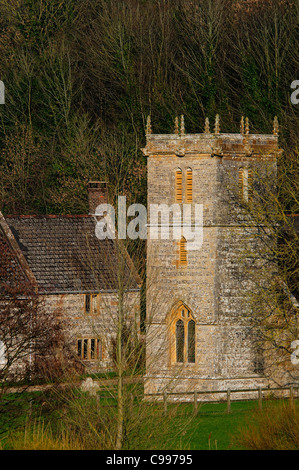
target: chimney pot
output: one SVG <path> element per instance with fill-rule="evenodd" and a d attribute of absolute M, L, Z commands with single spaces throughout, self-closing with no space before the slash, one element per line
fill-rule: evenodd
<path fill-rule="evenodd" d="M 108 187 L 106 182 L 94 181 L 89 181 L 88 186 L 89 211 L 89 215 L 90 214 L 94 215 L 96 209 L 98 205 L 108 203 Z"/>

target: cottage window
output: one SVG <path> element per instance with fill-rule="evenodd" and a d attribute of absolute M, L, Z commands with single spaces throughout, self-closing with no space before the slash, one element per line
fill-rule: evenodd
<path fill-rule="evenodd" d="M 85 296 L 85 311 L 86 313 L 90 313 L 91 309 L 91 295 L 87 294 Z"/>
<path fill-rule="evenodd" d="M 85 339 L 83 341 L 83 359 L 88 359 L 88 341 L 89 340 Z"/>
<path fill-rule="evenodd" d="M 92 313 L 94 314 L 98 312 L 98 295 L 96 294 L 91 294 L 93 295 L 87 294 L 85 296 L 85 313 L 89 313 L 88 314 Z"/>
<path fill-rule="evenodd" d="M 77 339 L 77 351 L 78 357 L 82 360 L 89 360 L 102 359 L 102 347 L 101 342 L 99 339 L 95 338 L 85 338 L 81 339 Z"/>

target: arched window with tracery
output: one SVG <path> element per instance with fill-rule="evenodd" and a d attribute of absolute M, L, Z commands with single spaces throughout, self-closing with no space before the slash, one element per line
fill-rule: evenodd
<path fill-rule="evenodd" d="M 179 319 L 176 323 L 176 362 L 184 362 L 184 350 L 185 336 L 184 325 L 183 321 Z"/>
<path fill-rule="evenodd" d="M 189 309 L 183 304 L 176 310 L 176 311 L 173 317 L 171 331 L 172 340 L 171 343 L 172 347 L 171 356 L 172 363 L 176 363 L 180 364 L 187 363 L 191 364 L 196 362 L 196 323 Z"/>
<path fill-rule="evenodd" d="M 195 324 L 194 320 L 191 319 L 188 323 L 188 348 L 187 355 L 188 355 L 187 359 L 189 363 L 195 363 Z"/>

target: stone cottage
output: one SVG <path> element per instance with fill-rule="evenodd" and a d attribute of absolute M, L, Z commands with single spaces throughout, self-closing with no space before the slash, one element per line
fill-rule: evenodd
<path fill-rule="evenodd" d="M 35 287 L 47 310 L 53 312 L 65 320 L 66 328 L 65 334 L 75 353 L 89 371 L 96 372 L 109 369 L 112 365 L 111 342 L 116 334 L 116 319 L 118 314 L 120 289 L 124 290 L 124 314 L 130 326 L 139 330 L 140 280 L 131 260 L 127 254 L 120 256 L 117 240 L 109 239 L 99 240 L 95 234 L 96 219 L 94 215 L 95 209 L 99 204 L 107 202 L 107 184 L 99 182 L 89 182 L 89 215 L 39 215 L 3 216 L 0 212 L 0 234 L 5 237 L 16 256 L 17 263 L 27 278 Z"/>
<path fill-rule="evenodd" d="M 203 134 L 186 134 L 182 116 L 180 125 L 176 119 L 174 134 L 161 135 L 152 133 L 150 119 L 147 125 L 146 145 L 142 152 L 147 156 L 148 180 L 148 207 L 159 204 L 161 209 L 179 207 L 190 207 L 192 216 L 191 229 L 195 227 L 195 205 L 202 207 L 202 243 L 198 249 L 188 249 L 188 242 L 184 236 L 179 239 L 162 237 L 165 214 L 155 221 L 148 220 L 147 255 L 147 345 L 145 395 L 161 393 L 165 390 L 173 392 L 215 391 L 269 386 L 269 382 L 263 372 L 263 359 L 253 345 L 248 312 L 244 315 L 244 300 L 250 288 L 240 260 L 241 248 L 251 240 L 248 234 L 252 233 L 252 241 L 256 240 L 255 233 L 259 229 L 243 217 L 236 204 L 233 194 L 248 203 L 251 199 L 255 176 L 267 166 L 271 182 L 275 183 L 277 155 L 281 152 L 278 147 L 277 122 L 275 121 L 273 134 L 266 135 L 250 134 L 248 121 L 242 119 L 240 133 L 230 134 L 220 132 L 219 118 L 217 115 L 214 129 L 210 130 L 208 119 Z M 182 223 L 182 218 L 178 220 L 170 211 L 169 224 L 171 228 Z M 160 232 L 160 236 L 152 236 L 154 229 Z"/>

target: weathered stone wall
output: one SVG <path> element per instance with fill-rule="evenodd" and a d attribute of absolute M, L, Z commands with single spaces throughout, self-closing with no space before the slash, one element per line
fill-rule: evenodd
<path fill-rule="evenodd" d="M 77 342 L 78 339 L 96 338 L 101 340 L 102 348 L 102 360 L 84 360 L 83 364 L 87 366 L 88 370 L 95 372 L 104 371 L 112 368 L 111 347 L 112 349 L 112 339 L 116 337 L 119 299 L 118 293 L 99 293 L 93 303 L 94 307 L 89 314 L 85 310 L 85 294 L 68 294 L 48 295 L 44 297 L 45 308 L 56 313 L 62 320 L 65 327 L 64 331 L 66 339 L 76 354 Z M 124 304 L 124 313 L 129 324 L 136 328 L 139 332 L 140 310 L 140 292 L 130 292 L 125 295 Z"/>
<path fill-rule="evenodd" d="M 151 219 L 149 221 L 147 267 L 147 372 L 145 386 L 145 394 L 155 393 L 167 387 L 179 391 L 199 389 L 224 390 L 228 387 L 242 388 L 269 384 L 265 378 L 255 372 L 256 353 L 253 347 L 250 323 L 250 311 L 245 298 L 252 287 L 247 271 L 246 252 L 257 243 L 256 229 L 237 204 L 239 168 L 251 168 L 255 186 L 255 174 L 259 174 L 266 165 L 275 182 L 276 162 L 275 153 L 278 149 L 276 136 L 247 136 L 226 134 L 219 136 L 205 134 L 201 135 L 172 135 L 168 136 L 148 135 L 146 148 L 142 151 L 148 156 L 148 205 L 150 214 L 150 204 L 166 204 L 170 206 L 175 203 L 175 172 L 180 167 L 183 177 L 183 204 L 186 172 L 188 168 L 192 169 L 193 180 L 192 191 L 193 195 L 192 208 L 196 204 L 203 204 L 203 243 L 200 250 L 188 251 L 186 267 L 178 265 L 178 242 L 174 240 L 153 240 L 150 236 Z M 171 313 L 179 302 L 183 302 L 191 311 L 196 323 L 196 363 L 176 364 L 170 356 L 171 343 L 175 339 L 170 331 Z"/>

